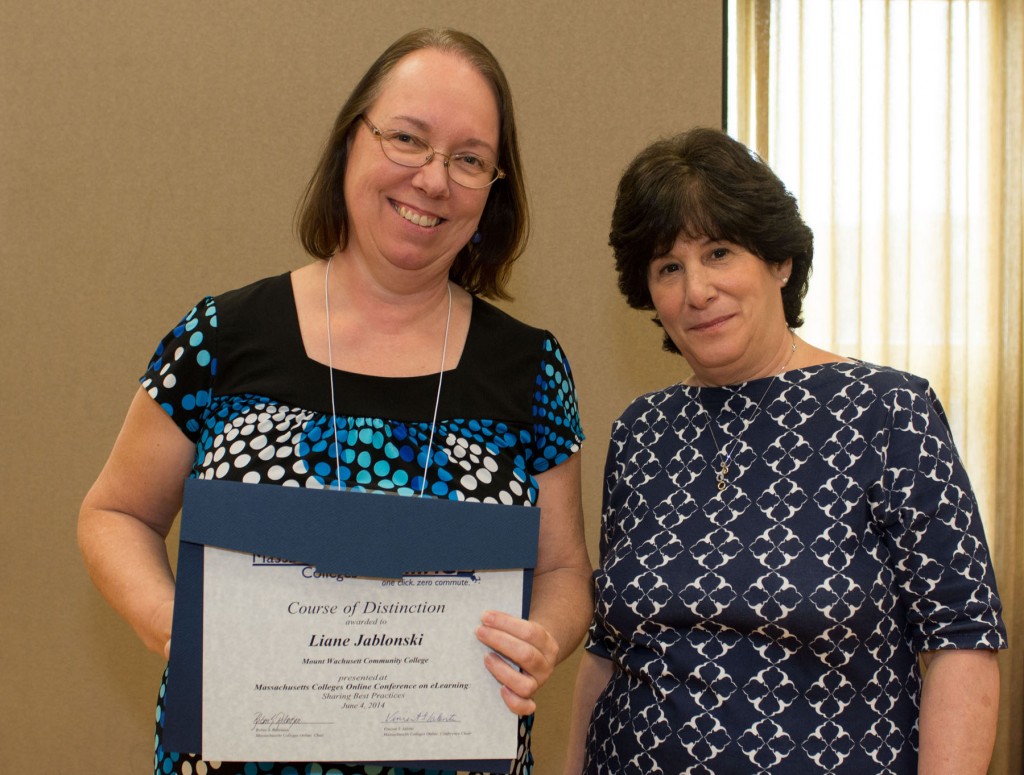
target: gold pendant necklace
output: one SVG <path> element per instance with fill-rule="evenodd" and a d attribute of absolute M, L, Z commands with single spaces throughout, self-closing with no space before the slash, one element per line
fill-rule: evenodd
<path fill-rule="evenodd" d="M 757 403 L 749 421 L 745 423 L 738 433 L 727 442 L 724 448 L 719 445 L 714 432 L 714 419 L 704 405 L 698 391 L 698 402 L 702 410 L 708 419 L 708 428 L 717 451 L 720 463 L 716 477 L 717 489 L 720 493 L 727 488 L 727 476 L 730 470 L 729 464 L 743 434 L 754 422 L 760 411 L 763 401 L 780 375 L 786 371 L 797 349 L 797 344 L 794 333 L 790 331 L 792 341 L 790 353 L 781 370 L 774 375 Z"/>

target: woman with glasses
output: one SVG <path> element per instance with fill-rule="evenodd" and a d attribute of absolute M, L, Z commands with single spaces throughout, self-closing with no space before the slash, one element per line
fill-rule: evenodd
<path fill-rule="evenodd" d="M 296 218 L 302 245 L 317 260 L 295 271 L 200 301 L 162 341 L 135 397 L 110 458 L 81 506 L 78 539 L 91 575 L 104 595 L 155 653 L 169 654 L 175 588 L 163 543 L 182 500 L 183 481 L 190 477 L 304 487 L 370 491 L 540 507 L 540 533 L 529 620 L 487 611 L 474 635 L 491 650 L 484 660 L 508 709 L 521 717 L 515 773 L 531 772 L 530 735 L 535 693 L 583 637 L 590 601 L 590 566 L 583 540 L 578 452 L 583 439 L 571 371 L 554 336 L 516 321 L 480 297 L 504 297 L 511 265 L 525 247 L 528 219 L 510 90 L 499 65 L 479 40 L 452 30 L 419 30 L 397 40 L 368 70 L 341 110 Z M 393 771 L 377 766 L 325 762 L 207 763 L 186 752 L 168 751 L 162 743 L 163 685 L 157 715 L 155 773 L 377 773 Z"/>

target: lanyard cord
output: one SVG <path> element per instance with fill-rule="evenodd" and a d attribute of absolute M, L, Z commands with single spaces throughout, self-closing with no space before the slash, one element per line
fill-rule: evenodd
<path fill-rule="evenodd" d="M 335 397 L 333 359 L 330 318 L 329 283 L 329 275 L 334 256 L 327 260 L 325 272 L 324 295 L 327 337 L 331 408 L 337 488 L 341 489 L 340 448 L 338 440 L 337 417 Z M 420 497 L 424 497 L 427 484 L 427 475 L 432 459 L 432 448 L 436 428 L 443 382 L 445 361 L 450 327 L 452 308 L 452 295 L 450 282 L 447 286 L 448 303 L 447 316 L 439 372 L 438 384 L 430 430 L 425 456 Z"/>

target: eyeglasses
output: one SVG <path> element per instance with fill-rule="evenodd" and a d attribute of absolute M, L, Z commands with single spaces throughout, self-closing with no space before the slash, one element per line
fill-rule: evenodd
<path fill-rule="evenodd" d="M 498 179 L 505 177 L 505 172 L 498 168 L 490 161 L 476 154 L 468 152 L 445 154 L 435 150 L 430 144 L 416 135 L 400 130 L 380 130 L 365 115 L 361 117 L 372 133 L 378 140 L 385 156 L 394 163 L 404 166 L 417 168 L 425 166 L 433 161 L 435 155 L 443 157 L 444 166 L 451 180 L 459 185 L 473 189 L 481 189 L 489 186 Z"/>

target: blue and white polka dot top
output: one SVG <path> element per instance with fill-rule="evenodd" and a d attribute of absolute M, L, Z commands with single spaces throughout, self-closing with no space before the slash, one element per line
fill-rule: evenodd
<path fill-rule="evenodd" d="M 289 277 L 286 273 L 198 303 L 160 343 L 141 384 L 197 446 L 192 476 L 307 487 L 338 487 L 328 368 L 304 355 Z M 562 462 L 580 448 L 583 437 L 570 367 L 553 335 L 522 324 L 486 302 L 474 298 L 470 331 L 459 365 L 445 374 L 426 491 L 439 498 L 529 505 L 536 501 L 536 475 Z M 405 378 L 376 377 L 334 370 L 341 488 L 419 494 L 436 393 L 437 374 Z"/>
<path fill-rule="evenodd" d="M 420 494 L 439 375 L 387 379 L 334 370 L 305 356 L 289 274 L 284 274 L 214 297 L 203 298 L 161 342 L 140 384 L 197 446 L 191 477 L 314 488 L 337 488 L 414 495 Z M 532 506 L 537 500 L 537 475 L 563 462 L 580 448 L 583 438 L 571 369 L 552 334 L 521 323 L 493 306 L 474 297 L 468 337 L 458 367 L 445 372 L 425 491 L 437 498 Z M 217 773 L 388 773 L 377 765 L 306 763 L 217 764 Z M 163 701 L 157 705 L 156 773 L 199 772 L 196 756 L 164 750 L 161 741 Z M 519 755 L 512 772 L 530 773 L 530 718 L 521 719 Z M 332 416 L 329 378 L 333 379 L 337 416 Z"/>

